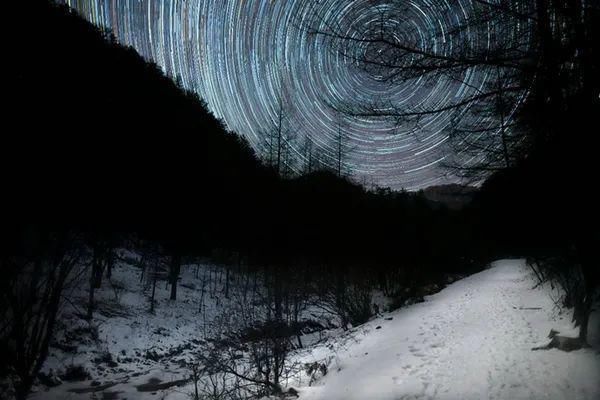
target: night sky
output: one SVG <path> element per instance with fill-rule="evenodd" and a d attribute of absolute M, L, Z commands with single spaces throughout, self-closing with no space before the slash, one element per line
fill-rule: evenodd
<path fill-rule="evenodd" d="M 179 77 L 185 88 L 198 92 L 216 116 L 223 119 L 229 128 L 245 136 L 256 149 L 264 145 L 264 131 L 276 120 L 278 94 L 284 93 L 290 106 L 290 124 L 299 132 L 295 149 L 299 158 L 303 135 L 309 135 L 324 154 L 334 154 L 339 117 L 328 105 L 357 101 L 365 103 L 385 99 L 396 106 L 435 105 L 443 106 L 470 94 L 487 81 L 486 73 L 474 70 L 465 71 L 464 84 L 442 79 L 432 84 L 420 80 L 391 86 L 373 79 L 333 48 L 325 37 L 309 35 L 302 27 L 317 13 L 324 23 L 347 27 L 350 35 L 361 35 L 368 31 L 391 1 L 355 0 L 109 0 L 66 0 L 68 4 L 92 22 L 112 29 L 121 42 L 132 46 L 148 59 L 155 61 L 172 77 Z M 449 153 L 448 128 L 453 124 L 451 112 L 432 116 L 420 121 L 418 130 L 390 122 L 344 117 L 341 127 L 349 139 L 346 145 L 348 150 L 347 167 L 359 181 L 399 189 L 414 189 L 455 181 L 442 166 L 451 157 L 462 157 Z M 406 11 L 391 23 L 401 39 L 421 43 L 434 36 L 446 50 L 454 44 L 444 40 L 446 31 L 467 18 L 472 7 L 471 0 L 415 0 L 406 2 Z"/>

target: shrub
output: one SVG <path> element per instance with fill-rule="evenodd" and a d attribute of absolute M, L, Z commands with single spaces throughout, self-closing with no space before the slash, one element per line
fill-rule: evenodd
<path fill-rule="evenodd" d="M 81 381 L 85 380 L 90 379 L 90 375 L 83 365 L 73 365 L 75 364 L 67 366 L 66 371 L 59 377 L 65 381 Z"/>

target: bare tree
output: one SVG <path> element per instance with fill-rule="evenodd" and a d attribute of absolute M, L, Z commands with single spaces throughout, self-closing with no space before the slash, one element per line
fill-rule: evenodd
<path fill-rule="evenodd" d="M 175 254 L 171 256 L 171 262 L 169 266 L 169 282 L 171 287 L 170 300 L 177 300 L 177 287 L 181 269 L 181 256 L 179 253 L 175 253 Z"/>
<path fill-rule="evenodd" d="M 34 243 L 26 254 L 20 254 L 2 257 L 0 261 L 6 282 L 10 282 L 5 288 L 5 292 L 2 297 L 2 315 L 0 329 L 0 349 L 3 361 L 10 366 L 9 375 L 13 377 L 15 396 L 18 400 L 26 399 L 33 383 L 47 356 L 50 342 L 63 300 L 63 292 L 77 275 L 76 268 L 81 256 L 82 243 L 70 234 L 63 232 L 45 237 Z"/>
<path fill-rule="evenodd" d="M 525 4 L 502 0 L 498 2 L 476 1 L 465 20 L 449 19 L 448 26 L 433 28 L 425 39 L 409 33 L 415 29 L 410 16 L 415 14 L 414 3 L 406 1 L 373 1 L 372 9 L 377 10 L 377 17 L 369 24 L 356 23 L 349 18 L 343 21 L 330 21 L 328 14 L 320 14 L 317 6 L 313 19 L 306 29 L 310 35 L 326 42 L 354 65 L 380 84 L 394 86 L 413 85 L 421 90 L 434 92 L 440 88 L 461 95 L 438 97 L 423 95 L 415 102 L 396 102 L 392 99 L 373 99 L 365 103 L 347 102 L 332 105 L 345 114 L 361 117 L 387 119 L 417 131 L 430 120 L 442 114 L 451 115 L 457 141 L 467 148 L 471 143 L 481 154 L 482 148 L 495 152 L 497 147 L 480 141 L 483 137 L 499 133 L 501 137 L 508 132 L 510 113 L 506 104 L 511 100 L 522 97 L 529 87 L 531 81 L 522 77 L 535 74 L 531 52 L 532 40 L 531 7 Z M 495 103 L 494 111 L 502 111 L 502 121 L 496 123 L 488 120 L 485 129 L 479 124 L 473 128 L 473 122 L 482 122 L 480 113 Z"/>
<path fill-rule="evenodd" d="M 517 108 L 523 100 L 523 96 L 518 93 L 505 93 L 503 89 L 508 85 L 511 78 L 504 76 L 504 69 L 496 68 L 497 75 L 494 81 L 497 90 L 495 95 L 481 102 L 470 105 L 467 110 L 472 118 L 462 118 L 460 114 L 453 116 L 449 133 L 449 147 L 451 151 L 443 165 L 455 175 L 475 182 L 480 181 L 491 173 L 510 168 L 525 156 L 524 152 L 528 147 L 527 138 L 523 129 L 514 116 L 518 112 Z"/>
<path fill-rule="evenodd" d="M 308 174 L 312 173 L 315 169 L 315 154 L 314 143 L 312 138 L 309 134 L 305 134 L 302 149 L 304 161 L 303 173 Z"/>
<path fill-rule="evenodd" d="M 331 169 L 328 165 L 323 149 L 315 141 L 309 134 L 305 134 L 301 150 L 301 156 L 303 160 L 302 173 L 307 174 L 317 171 L 322 171 Z"/>
<path fill-rule="evenodd" d="M 318 291 L 317 295 L 312 304 L 315 308 L 339 318 L 340 323 L 342 330 L 347 330 L 352 326 L 357 326 L 368 321 L 373 314 L 372 305 L 372 290 L 368 285 L 348 284 L 342 277 L 338 276 L 335 285 L 329 285 Z"/>
<path fill-rule="evenodd" d="M 288 377 L 299 371 L 299 365 L 290 361 L 289 354 L 295 347 L 293 339 L 298 339 L 298 346 L 302 346 L 300 337 L 302 325 L 299 317 L 306 306 L 307 291 L 295 280 L 288 281 L 281 272 L 273 271 L 265 277 L 265 286 L 256 288 L 251 300 L 241 292 L 232 293 L 228 310 L 216 318 L 212 325 L 217 337 L 207 341 L 206 346 L 200 354 L 199 360 L 205 367 L 204 374 L 219 376 L 224 374 L 232 384 L 242 387 L 246 394 L 245 399 L 280 393 Z"/>
<path fill-rule="evenodd" d="M 191 396 L 193 400 L 240 400 L 246 398 L 243 392 L 245 384 L 240 379 L 221 372 L 215 372 L 212 367 L 196 363 L 191 365 L 191 380 L 194 386 L 194 390 Z"/>
<path fill-rule="evenodd" d="M 103 241 L 97 240 L 93 240 L 92 245 L 92 249 L 91 272 L 89 284 L 88 300 L 87 319 L 90 320 L 93 318 L 93 313 L 95 305 L 94 296 L 96 289 L 100 288 L 105 266 L 106 252 L 106 245 Z"/>
<path fill-rule="evenodd" d="M 353 102 L 335 105 L 341 111 L 354 116 L 389 119 L 397 123 L 419 129 L 430 119 L 443 115 L 451 118 L 453 129 L 447 132 L 457 151 L 467 152 L 463 168 L 469 172 L 484 177 L 495 171 L 512 167 L 533 154 L 548 167 L 554 158 L 564 156 L 563 144 L 570 144 L 572 153 L 580 152 L 584 132 L 595 123 L 592 116 L 597 103 L 599 82 L 598 63 L 593 56 L 598 50 L 597 38 L 600 19 L 600 4 L 583 0 L 556 1 L 546 0 L 513 1 L 509 0 L 474 0 L 470 8 L 464 10 L 464 18 L 448 18 L 438 27 L 428 27 L 426 35 L 413 35 L 415 3 L 401 0 L 393 1 L 372 1 L 369 11 L 376 11 L 368 24 L 350 12 L 341 20 L 335 20 L 335 15 L 315 3 L 314 18 L 304 26 L 310 36 L 327 44 L 353 65 L 382 85 L 416 87 L 425 92 L 434 93 L 435 89 L 442 87 L 445 91 L 439 96 L 421 96 L 414 103 L 396 102 L 392 99 L 376 99 L 358 104 Z M 593 285 L 598 284 L 592 255 L 593 241 L 580 225 L 570 240 L 577 251 L 584 283 L 579 290 L 584 303 L 580 333 L 584 341 Z M 577 154 L 569 154 L 573 176 L 591 167 Z M 591 233 L 597 230 L 581 212 L 579 220 Z M 524 104 L 524 112 L 514 116 L 514 108 L 521 100 Z"/>
<path fill-rule="evenodd" d="M 441 114 L 451 114 L 457 146 L 468 152 L 477 152 L 481 161 L 486 157 L 496 161 L 473 165 L 474 170 L 494 171 L 503 168 L 526 155 L 533 145 L 540 147 L 548 137 L 556 134 L 565 96 L 580 92 L 592 105 L 594 98 L 593 89 L 597 74 L 593 74 L 594 30 L 593 25 L 600 12 L 597 3 L 581 0 L 562 2 L 535 0 L 516 2 L 509 0 L 476 0 L 458 17 L 445 19 L 445 26 L 430 27 L 426 36 L 413 35 L 415 8 L 414 2 L 373 0 L 370 9 L 376 12 L 368 25 L 350 13 L 344 20 L 331 20 L 331 14 L 315 5 L 313 18 L 303 26 L 310 36 L 327 44 L 374 80 L 392 86 L 413 85 L 425 91 L 442 86 L 461 95 L 431 98 L 421 97 L 414 103 L 396 102 L 392 99 L 377 99 L 359 104 L 352 102 L 334 105 L 345 113 L 363 117 L 391 119 L 399 124 L 421 127 L 423 121 Z M 532 92 L 543 111 L 542 130 L 528 131 L 528 141 L 510 137 L 515 128 L 512 107 Z M 489 114 L 484 119 L 481 112 Z"/>
<path fill-rule="evenodd" d="M 348 166 L 347 159 L 350 152 L 350 145 L 348 135 L 345 129 L 346 126 L 344 116 L 341 112 L 336 112 L 336 128 L 334 149 L 335 153 L 335 172 L 339 178 L 350 173 L 350 169 Z"/>
<path fill-rule="evenodd" d="M 295 133 L 292 129 L 292 120 L 293 114 L 291 110 L 290 99 L 289 94 L 285 86 L 282 85 L 280 90 L 276 97 L 275 114 L 270 126 L 261 135 L 264 139 L 262 157 L 265 163 L 276 171 L 276 173 L 282 176 L 291 176 L 295 170 L 295 161 L 300 154 L 296 154 L 294 147 L 296 137 Z"/>
<path fill-rule="evenodd" d="M 578 339 L 579 347 L 587 346 L 588 326 L 592 303 L 594 302 L 594 289 L 590 290 L 588 279 L 585 274 L 584 268 L 578 256 L 573 252 L 566 253 L 540 256 L 528 259 L 528 264 L 531 267 L 540 283 L 549 281 L 557 285 L 562 290 L 562 294 L 561 298 L 555 300 L 559 306 L 573 309 L 572 321 L 575 327 L 580 327 Z"/>

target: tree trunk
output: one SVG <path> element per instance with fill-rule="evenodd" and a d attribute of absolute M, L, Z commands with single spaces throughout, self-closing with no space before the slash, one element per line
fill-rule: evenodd
<path fill-rule="evenodd" d="M 101 284 L 103 272 L 103 265 L 105 254 L 101 247 L 97 242 L 94 246 L 93 252 L 92 267 L 90 281 L 90 286 L 88 300 L 88 306 L 87 319 L 91 320 L 93 316 L 94 304 L 94 295 L 95 289 L 101 288 Z"/>
<path fill-rule="evenodd" d="M 283 109 L 283 105 L 284 104 L 280 103 L 279 115 L 278 115 L 277 138 L 277 161 L 276 170 L 278 175 L 282 174 L 281 173 L 281 163 L 282 141 L 282 131 Z M 284 100 L 280 100 L 281 102 Z"/>
<path fill-rule="evenodd" d="M 181 255 L 173 255 L 170 270 L 170 277 L 171 291 L 170 300 L 176 300 L 177 296 L 177 285 L 179 277 L 181 265 Z"/>
<path fill-rule="evenodd" d="M 114 262 L 114 255 L 112 249 L 107 250 L 106 259 L 107 263 L 106 267 L 107 269 L 106 273 L 106 277 L 109 281 L 110 280 L 112 276 L 112 270 Z"/>
<path fill-rule="evenodd" d="M 95 282 L 95 276 L 94 265 L 96 264 L 93 264 L 89 284 L 88 306 L 87 313 L 87 319 L 91 321 L 93 317 L 94 302 Z"/>
<path fill-rule="evenodd" d="M 155 291 L 157 279 L 157 274 L 155 270 L 152 278 L 153 280 L 151 299 L 151 303 L 150 312 L 153 313 L 154 313 L 154 307 Z"/>
<path fill-rule="evenodd" d="M 587 339 L 588 335 L 589 318 L 591 310 L 591 303 L 590 299 L 586 298 L 583 302 L 579 322 L 580 327 L 579 338 L 582 344 L 587 345 L 588 343 Z"/>
<path fill-rule="evenodd" d="M 75 263 L 75 259 L 68 262 L 62 260 L 51 267 L 57 269 L 49 274 L 47 284 L 52 286 L 45 288 L 42 306 L 35 318 L 34 328 L 30 331 L 23 322 L 24 315 L 19 315 L 15 327 L 17 350 L 17 358 L 16 369 L 20 379 L 19 383 L 15 385 L 15 399 L 20 400 L 26 400 L 36 377 L 41 369 L 48 355 L 48 351 L 60 305 L 65 282 Z"/>
<path fill-rule="evenodd" d="M 198 312 L 202 312 L 204 307 L 204 300 L 206 281 L 206 273 L 204 272 L 203 274 L 201 291 L 201 295 L 199 303 L 199 308 Z"/>
<path fill-rule="evenodd" d="M 230 277 L 230 268 L 228 265 L 226 268 L 225 287 L 225 298 L 228 299 L 229 299 L 229 295 Z"/>
<path fill-rule="evenodd" d="M 141 268 L 140 283 L 143 283 L 146 270 L 146 255 L 147 254 L 143 253 L 138 264 L 138 267 Z"/>
<path fill-rule="evenodd" d="M 589 317 L 591 312 L 592 300 L 592 296 L 596 287 L 600 282 L 600 277 L 594 263 L 594 251 L 598 244 L 596 240 L 588 236 L 588 232 L 583 231 L 581 236 L 576 244 L 577 255 L 581 268 L 581 273 L 584 285 L 583 289 L 584 293 L 580 294 L 579 310 L 576 309 L 578 320 L 577 322 L 580 328 L 580 332 L 579 337 L 582 343 L 587 344 Z"/>
<path fill-rule="evenodd" d="M 103 274 L 104 266 L 107 260 L 107 250 L 100 244 L 95 244 L 94 247 L 93 257 L 92 264 L 92 273 L 93 285 L 96 290 L 101 287 L 102 278 Z"/>
<path fill-rule="evenodd" d="M 275 316 L 275 320 L 278 322 L 282 321 L 283 317 L 282 304 L 283 300 L 282 285 L 279 268 L 276 265 L 274 272 L 274 296 Z"/>

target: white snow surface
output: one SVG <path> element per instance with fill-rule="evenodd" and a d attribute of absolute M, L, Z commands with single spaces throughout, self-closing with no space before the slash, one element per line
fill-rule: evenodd
<path fill-rule="evenodd" d="M 335 400 L 464 399 L 600 399 L 600 355 L 598 351 L 598 313 L 594 312 L 590 327 L 590 337 L 593 347 L 568 353 L 558 350 L 531 351 L 531 347 L 549 342 L 546 338 L 551 328 L 573 333 L 569 313 L 564 313 L 555 305 L 550 285 L 533 289 L 535 282 L 524 260 L 504 260 L 493 263 L 491 268 L 454 283 L 435 295 L 429 296 L 425 302 L 401 309 L 366 324 L 356 331 L 353 341 L 339 349 L 330 365 L 328 374 L 315 386 L 300 389 L 300 400 Z M 306 358 L 324 358 L 332 351 L 326 348 L 314 348 Z"/>
<path fill-rule="evenodd" d="M 452 284 L 423 302 L 384 314 L 345 333 L 335 329 L 325 333 L 324 339 L 292 355 L 292 360 L 299 363 L 325 362 L 329 372 L 312 383 L 303 371 L 286 381 L 287 386 L 297 389 L 301 400 L 499 399 L 600 399 L 600 313 L 594 311 L 590 324 L 590 341 L 593 347 L 568 353 L 557 350 L 531 351 L 532 347 L 547 343 L 546 337 L 551 328 L 570 334 L 578 334 L 571 326 L 571 311 L 558 308 L 555 303 L 560 293 L 549 285 L 537 285 L 524 260 L 502 260 L 492 264 L 490 268 Z M 177 365 L 177 360 L 151 362 L 134 354 L 154 349 L 162 355 L 199 337 L 205 323 L 198 314 L 197 289 L 180 287 L 181 300 L 172 303 L 165 299 L 168 292 L 161 286 L 156 317 L 151 317 L 145 310 L 148 304 L 137 304 L 139 295 L 127 290 L 122 293 L 120 302 L 127 305 L 128 315 L 104 317 L 100 330 L 101 346 L 115 356 L 123 353 L 135 359 L 131 363 L 120 359 L 117 369 L 95 370 L 90 361 L 95 345 L 81 346 L 76 356 L 54 352 L 44 369 L 66 365 L 71 357 L 84 364 L 100 384 L 111 383 L 104 391 L 91 392 L 91 381 L 68 383 L 47 390 L 41 387 L 31 396 L 31 400 L 76 399 L 157 399 L 176 400 L 191 399 L 192 385 L 188 384 L 142 393 L 136 388 L 154 378 L 164 382 L 186 380 L 190 370 Z M 116 274 L 126 281 L 136 282 L 138 276 L 125 268 L 118 268 Z M 207 295 L 208 308 L 228 307 Z M 189 270 L 182 281 L 197 284 Z M 195 350 L 192 345 L 176 358 L 184 358 Z"/>

